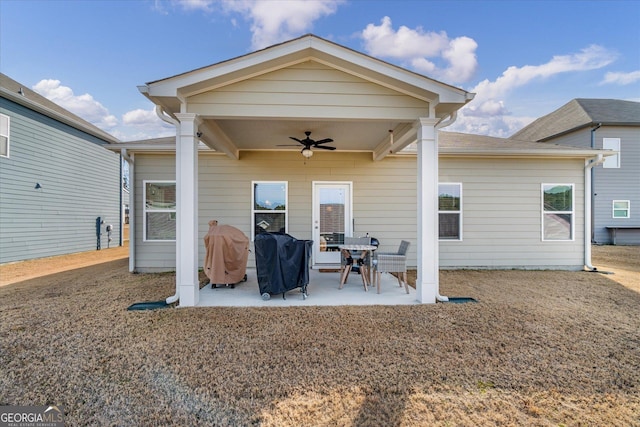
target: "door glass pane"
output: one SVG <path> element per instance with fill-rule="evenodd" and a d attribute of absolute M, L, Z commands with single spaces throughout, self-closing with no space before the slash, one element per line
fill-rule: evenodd
<path fill-rule="evenodd" d="M 320 213 L 319 217 L 320 237 L 320 251 L 324 252 L 339 251 L 338 246 L 344 243 L 345 227 L 345 215 L 346 197 L 345 190 L 341 188 L 320 188 L 319 193 Z"/>

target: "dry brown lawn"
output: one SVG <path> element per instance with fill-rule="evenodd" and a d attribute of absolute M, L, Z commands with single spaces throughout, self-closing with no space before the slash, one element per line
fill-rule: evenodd
<path fill-rule="evenodd" d="M 441 286 L 442 294 L 475 297 L 479 303 L 385 307 L 203 308 L 126 311 L 131 302 L 160 299 L 173 294 L 174 274 L 129 274 L 122 253 L 103 251 L 104 258 L 121 258 L 84 267 L 70 256 L 47 266 L 46 260 L 0 266 L 0 364 L 0 405 L 64 405 L 67 425 L 294 426 L 483 426 L 511 425 L 554 426 L 640 426 L 640 247 L 594 247 L 594 265 L 617 274 L 541 271 L 442 271 Z"/>

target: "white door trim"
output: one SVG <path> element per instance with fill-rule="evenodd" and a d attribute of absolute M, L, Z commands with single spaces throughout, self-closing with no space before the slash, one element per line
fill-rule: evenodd
<path fill-rule="evenodd" d="M 345 203 L 345 236 L 351 236 L 352 232 L 353 216 L 353 181 L 312 181 L 312 227 L 311 234 L 314 241 L 313 250 L 313 266 L 319 268 L 325 266 L 339 266 L 340 262 L 339 252 L 335 253 L 334 259 L 328 259 L 327 253 L 320 254 L 320 238 L 319 219 L 320 210 L 319 189 L 330 187 L 343 187 L 347 191 Z"/>

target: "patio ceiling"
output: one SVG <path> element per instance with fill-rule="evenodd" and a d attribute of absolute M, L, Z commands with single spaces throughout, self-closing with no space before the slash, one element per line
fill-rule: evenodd
<path fill-rule="evenodd" d="M 335 141 L 325 145 L 337 147 L 336 152 L 343 151 L 375 151 L 380 145 L 389 144 L 389 130 L 397 128 L 394 132 L 395 141 L 403 127 L 401 123 L 388 121 L 328 121 L 306 120 L 215 120 L 218 126 L 235 145 L 240 150 L 290 150 L 299 151 L 304 147 L 289 137 L 305 138 L 304 131 L 311 131 L 311 138 L 315 140 L 330 138 Z M 415 141 L 416 132 L 411 123 L 405 123 L 413 133 L 410 143 Z"/>

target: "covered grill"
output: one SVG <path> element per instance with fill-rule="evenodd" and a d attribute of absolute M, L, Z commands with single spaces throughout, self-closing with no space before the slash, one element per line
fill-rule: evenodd
<path fill-rule="evenodd" d="M 268 300 L 272 294 L 282 294 L 285 299 L 285 292 L 300 287 L 305 300 L 307 296 L 307 286 L 309 282 L 309 265 L 313 240 L 299 240 L 285 233 L 262 233 L 257 235 L 254 242 L 258 285 L 263 299 Z"/>
<path fill-rule="evenodd" d="M 241 230 L 229 225 L 218 225 L 217 221 L 213 220 L 209 222 L 209 230 L 204 239 L 206 251 L 204 263 L 204 271 L 213 287 L 219 284 L 225 284 L 233 286 L 242 281 L 246 281 L 246 269 L 249 250 L 249 239 Z"/>

